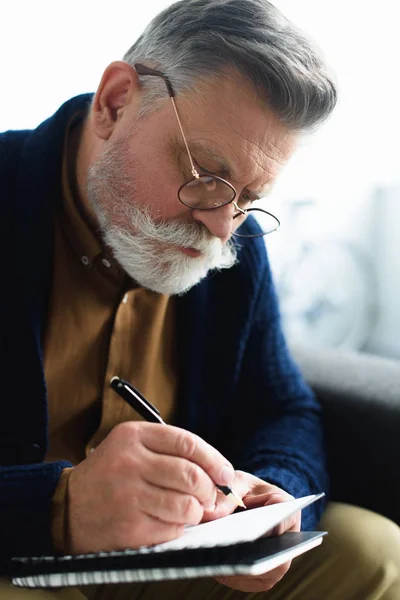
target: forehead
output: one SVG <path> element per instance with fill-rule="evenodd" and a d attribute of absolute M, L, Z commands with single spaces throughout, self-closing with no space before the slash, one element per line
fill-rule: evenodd
<path fill-rule="evenodd" d="M 260 100 L 252 86 L 241 75 L 236 77 L 213 79 L 202 83 L 196 91 L 186 94 L 184 98 L 177 97 L 177 106 L 184 123 L 190 148 L 204 153 L 212 159 L 221 163 L 234 180 L 245 185 L 252 183 L 254 188 L 262 188 L 273 181 L 294 150 L 297 135 L 289 130 L 269 108 Z"/>

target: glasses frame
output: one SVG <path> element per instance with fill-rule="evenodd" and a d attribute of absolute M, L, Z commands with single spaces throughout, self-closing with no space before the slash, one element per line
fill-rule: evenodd
<path fill-rule="evenodd" d="M 234 232 L 231 234 L 237 237 L 248 238 L 262 237 L 279 230 L 281 224 L 279 219 L 273 214 L 263 209 L 256 207 L 247 209 L 243 209 L 238 206 L 236 201 L 238 197 L 238 193 L 235 187 L 228 181 L 214 174 L 203 173 L 199 173 L 195 167 L 183 129 L 176 105 L 175 100 L 175 92 L 171 83 L 167 75 L 162 72 L 139 63 L 135 63 L 134 67 L 139 76 L 144 76 L 148 75 L 162 78 L 165 83 L 174 111 L 185 147 L 189 160 L 193 178 L 183 183 L 179 188 L 177 193 L 178 199 L 181 203 L 189 208 L 193 209 L 195 208 L 181 200 L 180 195 L 181 189 L 193 181 L 206 177 L 220 181 L 229 187 L 233 193 L 233 198 L 225 202 L 221 202 L 218 206 L 210 207 L 195 207 L 196 210 L 216 210 L 231 203 L 237 211 L 232 215 L 232 219 L 242 216 L 246 216 L 252 212 L 260 212 L 268 215 L 277 221 L 277 227 L 270 232 L 248 235 L 244 235 Z"/>

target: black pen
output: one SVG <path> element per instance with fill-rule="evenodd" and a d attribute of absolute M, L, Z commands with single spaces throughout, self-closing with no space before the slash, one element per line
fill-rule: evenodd
<path fill-rule="evenodd" d="M 114 375 L 110 382 L 110 387 L 137 412 L 147 421 L 155 423 L 165 424 L 158 409 L 153 405 L 137 390 L 128 382 Z M 237 505 L 245 509 L 246 507 L 239 495 L 232 490 L 229 486 L 220 485 L 216 484 L 217 488 L 227 496 L 231 496 L 235 501 Z"/>

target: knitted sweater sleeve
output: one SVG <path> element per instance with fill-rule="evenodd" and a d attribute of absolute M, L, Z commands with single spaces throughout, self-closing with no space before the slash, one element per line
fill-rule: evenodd
<path fill-rule="evenodd" d="M 251 473 L 282 488 L 295 497 L 328 491 L 328 480 L 326 468 L 323 434 L 319 403 L 304 380 L 287 347 L 282 329 L 278 303 L 270 270 L 268 265 L 263 274 L 247 338 L 243 342 L 243 356 L 239 377 L 237 398 L 233 413 L 230 437 L 235 442 L 232 451 L 236 467 Z M 327 498 L 304 509 L 302 516 L 302 529 L 314 529 L 321 516 Z"/>
<path fill-rule="evenodd" d="M 0 572 L 6 570 L 6 562 L 13 556 L 45 554 L 50 554 L 54 552 L 54 547 L 51 532 L 52 498 L 59 481 L 62 472 L 65 467 L 71 467 L 70 463 L 60 461 L 55 463 L 13 466 L 0 468 L 0 492 L 1 504 L 0 527 L 1 536 L 0 555 Z"/>
<path fill-rule="evenodd" d="M 24 361 L 21 348 L 28 335 L 27 329 L 21 325 L 17 328 L 22 313 L 18 311 L 22 295 L 16 292 L 16 275 L 12 247 L 14 232 L 17 181 L 20 153 L 28 131 L 0 133 L 0 202 L 3 216 L 0 220 L 0 251 L 2 256 L 6 256 L 4 279 L 9 295 L 3 292 L 0 296 L 0 312 L 2 319 L 0 326 L 0 376 L 2 383 L 0 394 L 0 572 L 5 572 L 7 559 L 13 556 L 55 552 L 51 532 L 52 499 L 63 469 L 73 465 L 64 461 L 47 463 L 13 464 L 26 462 L 18 453 L 25 454 L 32 436 L 40 426 L 32 417 L 36 400 L 27 394 L 24 385 L 22 392 L 24 398 L 28 397 L 32 405 L 30 414 L 22 405 L 14 387 L 10 381 L 12 369 L 17 369 L 19 364 L 24 365 L 25 377 L 19 376 L 25 385 L 29 379 L 27 372 L 31 365 Z M 19 419 L 18 432 L 9 424 Z M 17 365 L 13 359 L 15 355 L 14 346 L 19 359 Z M 24 337 L 21 342 L 21 332 Z"/>

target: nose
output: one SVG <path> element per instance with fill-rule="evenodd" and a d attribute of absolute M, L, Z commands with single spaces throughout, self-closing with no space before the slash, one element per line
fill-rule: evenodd
<path fill-rule="evenodd" d="M 223 206 L 216 209 L 206 210 L 199 210 L 193 209 L 192 214 L 193 218 L 198 221 L 203 223 L 212 234 L 220 239 L 222 243 L 227 242 L 231 236 L 234 226 L 233 216 L 236 211 L 232 203 Z"/>

